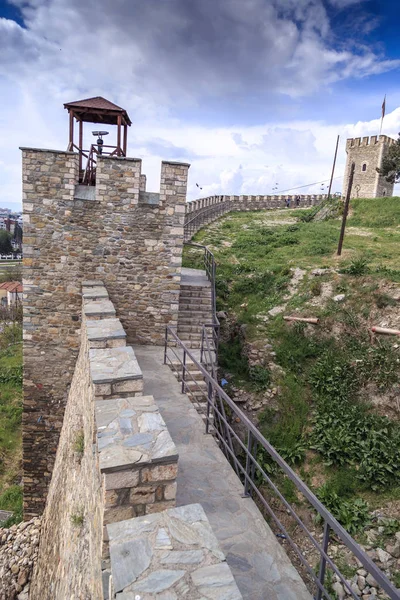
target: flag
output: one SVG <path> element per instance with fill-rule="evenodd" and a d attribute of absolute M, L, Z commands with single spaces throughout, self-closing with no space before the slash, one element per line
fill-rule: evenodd
<path fill-rule="evenodd" d="M 385 115 L 386 105 L 386 96 L 385 94 L 384 100 L 382 104 L 382 119 L 383 119 Z"/>

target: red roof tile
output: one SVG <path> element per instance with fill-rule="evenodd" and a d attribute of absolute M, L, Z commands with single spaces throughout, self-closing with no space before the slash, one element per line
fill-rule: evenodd
<path fill-rule="evenodd" d="M 22 293 L 23 291 L 23 285 L 19 282 L 14 282 L 10 281 L 12 282 L 5 282 L 1 284 L 0 283 L 0 288 L 12 293 Z"/>

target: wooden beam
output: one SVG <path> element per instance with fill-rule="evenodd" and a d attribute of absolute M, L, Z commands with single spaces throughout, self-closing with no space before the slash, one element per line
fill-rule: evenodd
<path fill-rule="evenodd" d="M 69 114 L 70 119 L 69 124 L 69 141 L 68 150 L 71 151 L 73 143 L 74 133 L 74 115 L 72 109 Z"/>
<path fill-rule="evenodd" d="M 81 120 L 79 120 L 79 173 L 81 172 L 82 168 L 82 159 L 83 141 L 83 121 Z"/>
<path fill-rule="evenodd" d="M 123 151 L 125 158 L 127 154 L 127 125 L 125 122 L 124 126 L 124 130 L 123 147 Z"/>
<path fill-rule="evenodd" d="M 117 155 L 120 156 L 121 154 L 121 115 L 119 114 L 117 118 Z"/>

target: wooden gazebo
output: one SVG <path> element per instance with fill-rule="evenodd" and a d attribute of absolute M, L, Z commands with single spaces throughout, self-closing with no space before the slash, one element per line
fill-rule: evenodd
<path fill-rule="evenodd" d="M 96 157 L 99 154 L 122 156 L 126 156 L 127 148 L 127 128 L 131 125 L 131 121 L 126 110 L 109 101 L 102 97 L 98 96 L 91 98 L 85 99 L 64 104 L 64 108 L 68 110 L 69 116 L 69 141 L 67 150 L 71 151 L 76 150 L 79 152 L 79 159 L 80 181 L 87 184 L 94 184 Z M 93 123 L 101 125 L 117 125 L 117 142 L 116 146 L 105 145 L 102 143 L 101 147 L 92 144 L 90 150 L 84 150 L 83 145 L 83 122 Z M 74 119 L 79 123 L 79 133 L 78 144 L 74 143 Z M 87 165 L 84 172 L 82 166 L 82 157 L 87 158 Z M 121 146 L 121 136 L 123 127 L 123 141 Z"/>

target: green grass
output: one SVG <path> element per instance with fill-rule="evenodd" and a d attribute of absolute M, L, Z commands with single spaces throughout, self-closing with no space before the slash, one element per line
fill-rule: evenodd
<path fill-rule="evenodd" d="M 385 197 L 387 198 L 365 199 L 356 199 L 351 201 L 352 215 L 350 220 L 352 225 L 364 227 L 375 228 L 398 227 L 400 223 L 400 197 Z"/>
<path fill-rule="evenodd" d="M 400 499 L 399 424 L 375 414 L 362 390 L 371 384 L 382 394 L 399 384 L 399 352 L 394 350 L 392 340 L 379 339 L 372 347 L 367 330 L 383 311 L 396 311 L 397 303 L 388 292 L 400 278 L 398 257 L 400 253 L 400 198 L 370 200 L 352 200 L 341 258 L 336 256 L 341 223 L 340 217 L 321 222 L 299 220 L 300 215 L 311 215 L 311 210 L 260 211 L 249 213 L 231 213 L 197 233 L 194 241 L 208 246 L 214 253 L 217 264 L 217 308 L 228 312 L 230 320 L 237 323 L 229 342 L 221 345 L 220 362 L 222 371 L 232 374 L 234 383 L 251 390 L 251 372 L 241 350 L 241 337 L 244 330 L 247 341 L 270 342 L 276 354 L 275 361 L 282 369 L 278 374 L 270 373 L 270 386 L 279 386 L 280 392 L 263 413 L 258 414 L 259 426 L 265 436 L 287 461 L 313 480 L 312 471 L 328 486 L 322 492 L 350 531 L 360 528 L 367 518 L 367 502 L 377 508 L 380 497 L 383 503 Z M 280 315 L 271 318 L 267 311 L 284 302 L 286 315 L 296 310 L 300 316 L 316 316 L 321 319 L 318 328 L 285 322 Z M 186 247 L 184 253 L 185 265 L 202 268 L 202 252 Z M 306 272 L 292 296 L 288 297 L 293 268 L 301 268 Z M 345 293 L 345 301 L 338 303 L 323 296 L 328 285 L 332 295 Z M 336 271 L 314 278 L 310 272 L 316 268 L 332 268 Z M 270 473 L 275 471 L 270 459 L 261 453 L 259 459 Z M 314 458 L 319 464 L 309 465 Z M 341 508 L 341 499 L 348 503 Z"/>
<path fill-rule="evenodd" d="M 1 334 L 0 341 L 4 343 L 0 346 L 0 366 L 0 509 L 14 511 L 14 516 L 6 525 L 8 526 L 22 519 L 22 488 L 18 484 L 21 478 L 21 450 L 22 383 L 21 375 L 22 367 L 22 344 L 20 343 L 5 347 L 4 340 L 8 336 Z"/>

